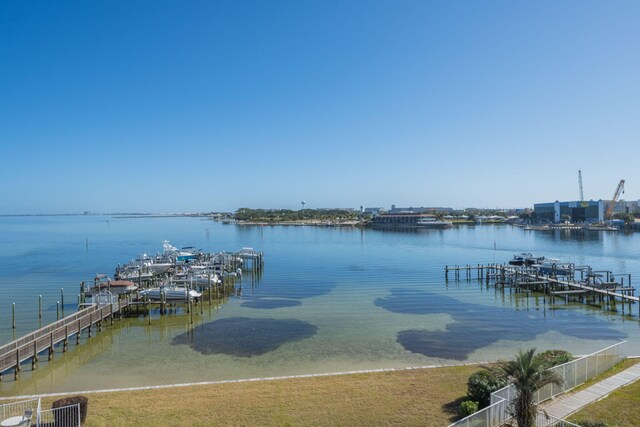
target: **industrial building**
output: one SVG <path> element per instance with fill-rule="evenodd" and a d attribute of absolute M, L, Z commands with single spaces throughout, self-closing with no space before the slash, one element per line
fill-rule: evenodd
<path fill-rule="evenodd" d="M 586 222 L 591 223 L 604 221 L 608 207 L 612 202 L 609 200 L 569 201 L 562 202 L 558 201 L 547 203 L 542 203 L 534 204 L 534 218 L 540 222 L 552 222 L 557 223 L 570 218 L 570 222 L 579 223 Z M 626 201 L 622 200 L 616 202 L 612 209 L 612 213 L 620 213 L 637 212 L 640 202 L 636 201 Z"/>

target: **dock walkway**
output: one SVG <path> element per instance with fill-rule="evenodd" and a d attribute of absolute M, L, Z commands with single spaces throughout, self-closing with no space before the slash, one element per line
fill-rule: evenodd
<path fill-rule="evenodd" d="M 591 297 L 594 303 L 597 297 L 603 304 L 607 301 L 617 301 L 621 303 L 622 313 L 625 314 L 625 304 L 630 305 L 627 314 L 631 314 L 631 304 L 640 303 L 640 297 L 634 295 L 635 289 L 631 284 L 631 277 L 628 273 L 615 275 L 607 271 L 594 271 L 588 266 L 573 266 L 568 274 L 544 274 L 535 269 L 528 267 L 497 264 L 488 264 L 490 265 L 445 266 L 445 279 L 448 283 L 450 273 L 454 274 L 454 279 L 459 283 L 462 271 L 467 281 L 471 281 L 475 277 L 480 283 L 485 282 L 488 286 L 491 282 L 495 287 L 508 288 L 517 292 L 525 292 L 536 291 L 541 292 L 551 297 L 552 305 L 555 297 L 565 297 L 576 296 L 586 303 L 587 297 Z M 596 283 L 587 279 L 596 276 L 607 277 L 600 283 Z M 582 275 L 580 279 L 574 276 L 578 273 Z M 640 316 L 640 304 L 638 304 L 638 316 Z M 583 277 L 586 271 L 587 280 Z"/>
<path fill-rule="evenodd" d="M 617 389 L 630 384 L 640 379 L 640 363 L 639 363 L 613 376 L 599 382 L 581 391 L 563 396 L 550 401 L 540 407 L 549 415 L 556 418 L 564 419 L 589 404 L 601 399 Z"/>
<path fill-rule="evenodd" d="M 7 370 L 14 369 L 16 379 L 20 370 L 20 364 L 30 359 L 34 368 L 40 353 L 47 351 L 49 360 L 51 360 L 55 346 L 63 342 L 63 351 L 67 350 L 67 340 L 75 335 L 78 343 L 83 330 L 88 330 L 88 335 L 91 336 L 91 328 L 96 326 L 100 329 L 104 320 L 113 318 L 114 314 L 118 313 L 129 304 L 126 300 L 118 302 L 100 305 L 92 305 L 26 335 L 0 347 L 0 377 Z"/>

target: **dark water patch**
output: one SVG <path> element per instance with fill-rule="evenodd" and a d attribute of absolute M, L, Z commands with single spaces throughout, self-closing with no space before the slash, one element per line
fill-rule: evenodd
<path fill-rule="evenodd" d="M 392 312 L 407 314 L 449 314 L 456 322 L 446 326 L 446 331 L 406 330 L 398 333 L 397 340 L 407 350 L 428 356 L 459 360 L 465 360 L 471 352 L 502 339 L 527 341 L 532 340 L 538 335 L 551 331 L 556 331 L 569 336 L 583 339 L 606 340 L 624 340 L 628 335 L 613 328 L 605 321 L 595 316 L 580 312 L 555 310 L 545 314 L 538 310 L 519 310 L 461 302 L 448 296 L 429 292 L 401 289 L 394 289 L 388 297 L 375 300 L 376 305 Z"/>
<path fill-rule="evenodd" d="M 408 330 L 400 331 L 397 336 L 397 340 L 406 350 L 416 353 L 434 357 L 457 360 L 465 360 L 468 354 L 474 350 L 490 344 L 493 341 L 485 335 L 474 334 L 470 337 L 462 335 L 455 335 L 447 328 L 447 332 L 439 331 L 417 330 Z"/>
<path fill-rule="evenodd" d="M 224 354 L 243 357 L 259 356 L 274 350 L 286 343 L 298 341 L 313 336 L 318 331 L 316 326 L 300 320 L 292 319 L 257 319 L 242 317 L 232 317 L 218 320 L 204 324 L 192 331 L 176 336 L 171 343 L 177 345 L 188 345 L 193 349 L 203 354 Z"/>
<path fill-rule="evenodd" d="M 346 266 L 346 270 L 350 272 L 362 272 L 366 270 L 366 269 L 364 266 L 360 265 L 351 264 Z"/>
<path fill-rule="evenodd" d="M 294 307 L 302 305 L 301 301 L 286 299 L 258 298 L 254 298 L 245 301 L 240 305 L 243 307 L 257 309 L 274 309 L 281 308 Z"/>

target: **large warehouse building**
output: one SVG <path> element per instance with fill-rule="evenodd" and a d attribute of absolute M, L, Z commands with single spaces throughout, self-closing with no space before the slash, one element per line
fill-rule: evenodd
<path fill-rule="evenodd" d="M 561 222 L 567 216 L 571 218 L 571 222 L 603 222 L 606 210 L 610 203 L 609 200 L 592 201 L 572 201 L 544 203 L 534 204 L 534 216 L 538 221 L 549 222 Z M 640 202 L 636 201 L 617 201 L 613 210 L 614 213 L 630 212 L 637 212 Z"/>

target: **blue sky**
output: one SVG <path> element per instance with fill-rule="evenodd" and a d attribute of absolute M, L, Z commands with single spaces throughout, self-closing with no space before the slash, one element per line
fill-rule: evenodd
<path fill-rule="evenodd" d="M 639 144 L 640 126 L 640 2 L 545 1 L 539 2 L 485 1 L 294 1 L 75 1 L 5 1 L 0 7 L 0 213 L 152 211 L 157 212 L 232 210 L 242 206 L 297 208 L 304 199 L 309 207 L 343 207 L 405 205 L 468 207 L 526 207 L 536 202 L 578 198 L 577 170 L 582 169 L 586 199 L 611 198 L 619 179 L 627 179 L 625 199 L 640 198 Z"/>

